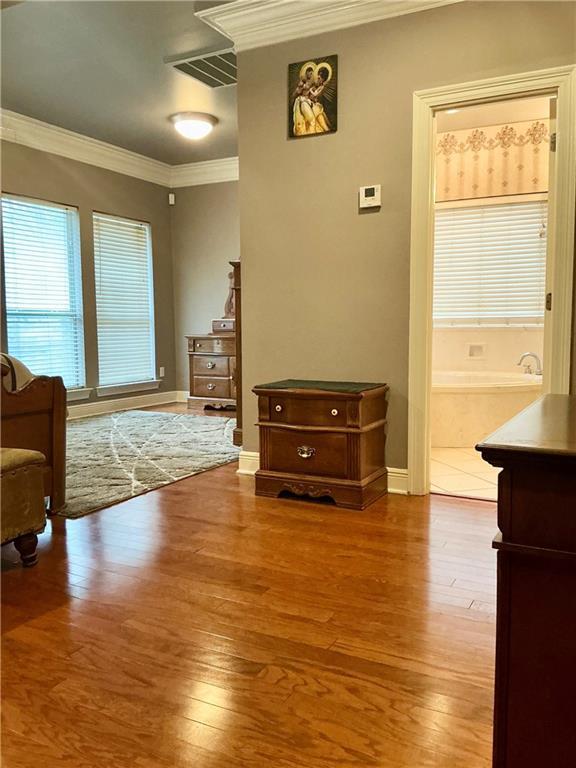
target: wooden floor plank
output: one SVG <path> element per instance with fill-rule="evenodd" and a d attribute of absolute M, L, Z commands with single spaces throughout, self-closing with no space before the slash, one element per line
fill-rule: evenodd
<path fill-rule="evenodd" d="M 40 538 L 38 566 L 23 570 L 11 545 L 2 549 L 3 763 L 10 768 L 54 767 L 221 768 L 485 768 L 490 765 L 493 670 L 495 561 L 489 544 L 496 526 L 495 504 L 439 497 L 386 496 L 361 513 L 306 502 L 255 498 L 252 478 L 238 476 L 233 464 L 173 484 L 78 520 L 54 519 Z"/>

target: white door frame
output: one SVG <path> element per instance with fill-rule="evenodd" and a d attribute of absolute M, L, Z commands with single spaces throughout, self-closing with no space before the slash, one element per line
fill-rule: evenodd
<path fill-rule="evenodd" d="M 547 320 L 546 358 L 544 392 L 569 393 L 570 379 L 576 190 L 576 65 L 557 68 L 437 88 L 415 92 L 413 99 L 413 149 L 410 274 L 409 398 L 408 411 L 408 493 L 425 494 L 429 492 L 431 361 L 432 349 L 434 195 L 435 154 L 434 149 L 434 114 L 436 110 L 530 95 L 557 94 L 557 135 L 555 175 L 549 197 L 548 242 L 549 278 L 547 289 L 553 296 L 551 316 Z"/>

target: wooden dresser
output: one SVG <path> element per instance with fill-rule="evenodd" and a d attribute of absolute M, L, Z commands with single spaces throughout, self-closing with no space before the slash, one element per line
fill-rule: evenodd
<path fill-rule="evenodd" d="M 503 469 L 499 475 L 498 500 L 498 526 L 500 531 L 493 542 L 498 552 L 496 665 L 493 768 L 574 768 L 576 762 L 576 396 L 548 395 L 535 402 L 476 447 L 487 462 Z"/>
<path fill-rule="evenodd" d="M 227 331 L 208 334 L 202 334 L 187 336 L 190 376 L 190 393 L 189 402 L 199 402 L 216 407 L 229 406 L 234 406 L 236 401 L 236 340 L 234 332 Z M 213 321 L 217 324 L 231 321 Z"/>
<path fill-rule="evenodd" d="M 316 498 L 329 497 L 339 506 L 357 509 L 362 509 L 387 492 L 387 475 L 385 458 L 387 394 L 388 385 L 348 382 L 330 382 L 299 380 L 286 380 L 257 386 L 252 390 L 258 397 L 260 444 L 260 469 L 256 474 L 256 494 L 265 496 L 294 495 Z"/>
<path fill-rule="evenodd" d="M 243 443 L 243 415 L 242 392 L 242 354 L 241 305 L 241 262 L 238 260 L 229 262 L 233 269 L 232 278 L 233 282 L 232 287 L 234 298 L 235 336 L 236 349 L 235 354 L 236 358 L 235 377 L 236 415 L 236 426 L 233 433 L 233 444 L 240 447 Z"/>

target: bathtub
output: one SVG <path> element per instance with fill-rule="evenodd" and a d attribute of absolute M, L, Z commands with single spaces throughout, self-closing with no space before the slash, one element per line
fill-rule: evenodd
<path fill-rule="evenodd" d="M 433 447 L 472 447 L 540 396 L 542 389 L 542 377 L 534 374 L 525 374 L 521 372 L 481 371 L 434 371 L 432 377 L 431 410 L 431 434 Z"/>
<path fill-rule="evenodd" d="M 527 374 L 515 372 L 497 371 L 475 371 L 471 372 L 457 371 L 434 371 L 432 375 L 432 391 L 449 392 L 453 391 L 460 392 L 465 388 L 477 394 L 479 390 L 500 392 L 503 388 L 507 391 L 513 388 L 519 391 L 540 391 L 541 387 L 542 377 L 534 374 Z"/>

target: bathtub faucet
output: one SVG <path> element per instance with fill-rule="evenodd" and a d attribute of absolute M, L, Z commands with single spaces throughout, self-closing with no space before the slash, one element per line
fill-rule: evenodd
<path fill-rule="evenodd" d="M 539 376 L 543 375 L 542 365 L 539 357 L 536 353 L 530 352 L 526 352 L 521 355 L 520 359 L 517 364 L 519 366 L 523 364 L 526 358 L 533 358 L 536 364 L 536 370 L 532 372 L 532 367 L 530 363 L 524 365 L 524 370 L 526 374 L 530 374 L 534 373 Z"/>

